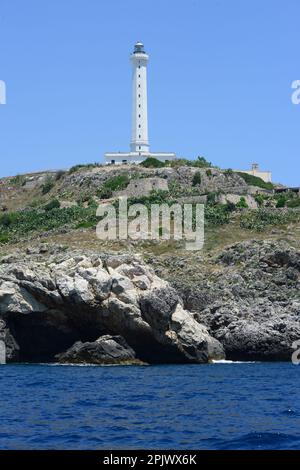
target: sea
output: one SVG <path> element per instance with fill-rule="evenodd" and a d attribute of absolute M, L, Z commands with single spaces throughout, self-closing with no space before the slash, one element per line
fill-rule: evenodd
<path fill-rule="evenodd" d="M 204 365 L 111 366 L 87 366 L 29 364 L 0 366 L 0 449 L 89 449 L 93 450 L 110 449 L 186 449 L 300 449 L 300 367 L 289 363 L 239 363 L 230 361 Z"/>

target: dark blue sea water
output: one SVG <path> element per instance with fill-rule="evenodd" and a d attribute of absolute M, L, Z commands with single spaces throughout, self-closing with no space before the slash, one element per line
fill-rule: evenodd
<path fill-rule="evenodd" d="M 228 364 L 128 367 L 115 367 L 28 365 L 9 365 L 0 367 L 0 449 L 6 449 L 182 449 L 300 449 L 300 367 L 287 363 L 256 363 Z"/>

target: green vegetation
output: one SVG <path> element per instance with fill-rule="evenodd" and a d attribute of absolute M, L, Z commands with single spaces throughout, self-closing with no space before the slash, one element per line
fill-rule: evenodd
<path fill-rule="evenodd" d="M 276 208 L 281 208 L 285 207 L 287 200 L 286 202 L 286 197 L 284 195 L 280 195 L 280 197 L 278 197 L 276 205 Z"/>
<path fill-rule="evenodd" d="M 101 166 L 101 164 L 97 163 L 90 163 L 88 164 L 80 164 L 72 166 L 69 170 L 69 174 L 75 173 L 76 172 L 82 169 L 91 169 L 96 168 Z"/>
<path fill-rule="evenodd" d="M 57 172 L 55 176 L 55 180 L 58 181 L 60 180 L 65 176 L 66 172 L 62 170 L 61 170 Z"/>
<path fill-rule="evenodd" d="M 247 173 L 237 172 L 238 175 L 243 178 L 245 182 L 249 185 L 260 187 L 260 188 L 268 190 L 272 190 L 274 189 L 274 185 L 271 183 L 266 183 L 265 181 L 258 177 L 251 175 Z"/>
<path fill-rule="evenodd" d="M 288 208 L 296 208 L 300 207 L 300 198 L 298 197 L 296 198 L 295 198 L 287 202 L 287 204 L 286 204 Z"/>
<path fill-rule="evenodd" d="M 44 233 L 53 230 L 62 228 L 63 226 L 67 226 L 70 228 L 76 228 L 80 226 L 80 224 L 87 223 L 89 227 L 92 226 L 96 226 L 97 220 L 95 207 L 90 207 L 86 208 L 77 206 L 72 206 L 74 207 L 59 209 L 61 208 L 54 208 L 48 211 L 41 211 L 33 210 L 14 212 L 0 216 L 0 235 L 1 239 L 16 240 L 21 237 L 33 233 Z"/>
<path fill-rule="evenodd" d="M 1 234 L 0 232 L 0 245 L 3 244 L 5 244 L 9 242 L 10 240 L 9 236 L 6 234 Z"/>
<path fill-rule="evenodd" d="M 190 161 L 191 165 L 192 166 L 201 168 L 205 168 L 212 167 L 212 163 L 206 160 L 205 157 L 201 156 L 202 157 L 198 156 L 198 158 L 194 161 Z"/>
<path fill-rule="evenodd" d="M 152 157 L 147 158 L 147 159 L 140 163 L 140 165 L 146 168 L 158 168 L 166 166 L 165 163 L 166 162 L 162 162 L 157 159 L 153 157 Z"/>
<path fill-rule="evenodd" d="M 290 210 L 270 209 L 262 208 L 264 209 L 259 208 L 261 209 L 248 211 L 241 215 L 240 224 L 241 228 L 260 231 L 264 230 L 267 226 L 285 225 L 289 223 L 294 222 L 300 221 L 300 213 L 296 211 Z"/>
<path fill-rule="evenodd" d="M 117 191 L 125 189 L 128 186 L 130 179 L 127 173 L 123 174 L 121 174 L 111 178 L 106 181 L 105 182 L 101 188 L 99 188 L 96 194 L 101 199 L 108 199 L 112 197 L 114 191 Z"/>
<path fill-rule="evenodd" d="M 229 222 L 231 209 L 230 208 L 227 204 L 209 204 L 205 206 L 205 220 L 206 224 L 215 226 L 220 225 L 226 224 Z"/>
<path fill-rule="evenodd" d="M 239 201 L 236 205 L 236 207 L 242 209 L 247 208 L 249 207 L 246 201 L 245 197 L 242 196 Z"/>
<path fill-rule="evenodd" d="M 24 175 L 16 175 L 16 176 L 10 179 L 10 184 L 14 185 L 15 186 L 24 186 L 26 183 L 26 179 Z"/>
<path fill-rule="evenodd" d="M 198 156 L 196 160 L 190 160 L 182 158 L 169 161 L 162 162 L 157 159 L 153 157 L 148 158 L 144 161 L 140 163 L 140 165 L 149 168 L 158 168 L 165 167 L 178 168 L 182 166 L 187 166 L 201 168 L 208 168 L 213 166 L 212 163 L 208 161 L 203 157 Z"/>
<path fill-rule="evenodd" d="M 129 206 L 133 204 L 142 204 L 149 208 L 151 204 L 161 204 L 165 203 L 169 204 L 169 205 L 174 203 L 174 201 L 171 201 L 168 197 L 169 193 L 168 191 L 158 190 L 152 190 L 149 196 L 144 196 L 132 197 L 128 199 L 128 206 Z"/>
<path fill-rule="evenodd" d="M 192 182 L 192 186 L 196 186 L 201 185 L 201 181 L 202 181 L 201 177 L 201 173 L 198 171 L 194 174 Z"/>
<path fill-rule="evenodd" d="M 42 194 L 44 195 L 50 192 L 53 188 L 55 184 L 54 182 L 54 178 L 52 176 L 48 175 L 47 176 L 43 185 L 42 186 Z"/>
<path fill-rule="evenodd" d="M 50 211 L 54 209 L 60 208 L 60 202 L 56 199 L 52 199 L 51 201 L 44 206 L 44 210 L 46 211 Z"/>
<path fill-rule="evenodd" d="M 263 206 L 265 198 L 264 195 L 260 194 L 256 194 L 254 197 L 254 198 L 257 203 L 259 207 Z"/>

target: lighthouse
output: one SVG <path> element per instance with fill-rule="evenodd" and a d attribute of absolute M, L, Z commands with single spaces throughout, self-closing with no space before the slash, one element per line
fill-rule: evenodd
<path fill-rule="evenodd" d="M 147 98 L 147 65 L 149 58 L 145 51 L 142 43 L 138 42 L 134 47 L 134 51 L 131 56 L 132 68 L 132 135 L 130 148 L 133 153 L 149 152 L 148 129 Z"/>
<path fill-rule="evenodd" d="M 150 152 L 148 132 L 147 79 L 147 68 L 149 59 L 149 55 L 145 51 L 143 43 L 137 42 L 131 55 L 130 59 L 132 66 L 132 125 L 130 147 L 130 152 L 110 152 L 105 154 L 106 163 L 111 164 L 115 164 L 140 163 L 151 156 L 161 161 L 174 160 L 176 157 L 175 153 L 157 152 Z"/>

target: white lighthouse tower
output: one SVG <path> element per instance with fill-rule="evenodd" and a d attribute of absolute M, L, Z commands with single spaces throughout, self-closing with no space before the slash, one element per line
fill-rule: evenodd
<path fill-rule="evenodd" d="M 137 42 L 134 47 L 134 50 L 130 57 L 132 65 L 132 130 L 130 146 L 130 152 L 106 153 L 105 156 L 106 163 L 112 164 L 123 163 L 139 163 L 147 158 L 152 157 L 159 159 L 161 161 L 172 160 L 176 158 L 175 153 L 168 153 L 160 152 L 152 153 L 150 150 L 148 135 L 148 121 L 147 98 L 147 66 L 149 58 L 148 54 L 144 51 L 144 46 L 141 42 Z"/>
<path fill-rule="evenodd" d="M 150 57 L 145 53 L 143 44 L 139 42 L 135 46 L 133 54 L 131 55 L 132 69 L 132 135 L 130 148 L 132 153 L 149 152 L 148 129 L 147 102 L 147 64 Z"/>

